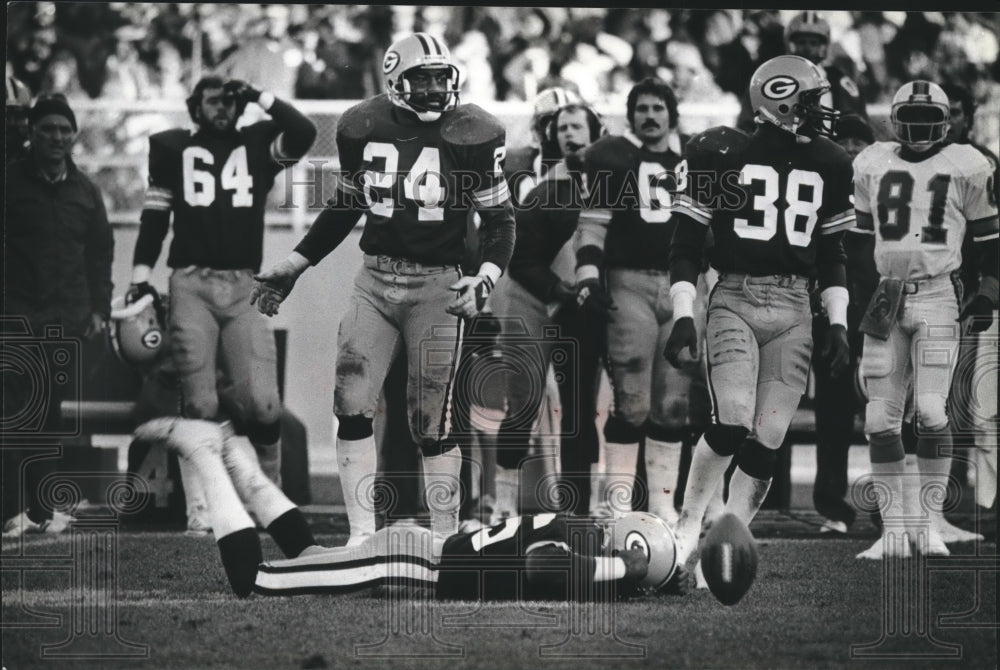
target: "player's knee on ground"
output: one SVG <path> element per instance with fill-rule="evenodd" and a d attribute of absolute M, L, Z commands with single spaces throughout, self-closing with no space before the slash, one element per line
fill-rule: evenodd
<path fill-rule="evenodd" d="M 362 415 L 341 415 L 337 414 L 338 424 L 337 438 L 345 440 L 358 440 L 373 436 L 373 419 Z"/>
<path fill-rule="evenodd" d="M 916 396 L 916 409 L 920 425 L 922 429 L 930 431 L 937 431 L 944 427 L 948 423 L 948 419 L 946 411 L 947 399 L 947 395 L 938 393 L 921 393 Z"/>
<path fill-rule="evenodd" d="M 642 435 L 642 428 L 645 418 L 637 422 L 630 421 L 625 417 L 620 414 L 616 408 L 615 413 L 609 417 L 605 424 L 604 431 L 604 437 L 607 442 L 618 444 L 634 444 L 640 442 Z"/>
<path fill-rule="evenodd" d="M 751 439 L 743 442 L 736 458 L 738 467 L 749 476 L 761 480 L 767 480 L 772 477 L 777 459 L 777 450 L 766 447 L 759 442 Z"/>
<path fill-rule="evenodd" d="M 704 437 L 708 445 L 720 456 L 731 456 L 736 453 L 740 445 L 749 433 L 749 429 L 742 426 L 734 426 L 717 424 L 708 427 L 705 431 Z"/>

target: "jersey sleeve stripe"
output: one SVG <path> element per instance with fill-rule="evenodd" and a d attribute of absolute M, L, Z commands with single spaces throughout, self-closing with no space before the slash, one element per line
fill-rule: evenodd
<path fill-rule="evenodd" d="M 711 222 L 712 214 L 710 210 L 700 205 L 684 193 L 675 197 L 673 205 L 675 210 L 686 215 L 699 222 L 707 225 Z"/>
<path fill-rule="evenodd" d="M 580 224 L 588 222 L 606 226 L 610 224 L 612 217 L 612 213 L 610 210 L 602 209 L 585 209 L 580 212 L 579 219 Z"/>
<path fill-rule="evenodd" d="M 845 223 L 856 221 L 856 215 L 854 209 L 850 209 L 839 213 L 834 216 L 828 218 L 821 223 L 821 228 L 841 227 Z"/>
<path fill-rule="evenodd" d="M 853 216 L 852 218 L 846 219 L 839 223 L 824 224 L 820 230 L 820 235 L 827 235 L 836 233 L 841 231 L 853 229 L 855 220 Z"/>
<path fill-rule="evenodd" d="M 345 177 L 339 177 L 337 180 L 337 189 L 342 192 L 348 195 L 362 195 L 361 190 L 356 187 Z"/>
<path fill-rule="evenodd" d="M 973 241 L 977 243 L 984 242 L 1000 238 L 1000 233 L 994 232 L 995 233 L 985 235 L 985 236 L 974 237 Z"/>
<path fill-rule="evenodd" d="M 144 205 L 144 209 L 157 210 L 165 211 L 170 209 L 173 195 L 171 190 L 162 187 L 150 186 L 145 195 Z"/>
<path fill-rule="evenodd" d="M 986 235 L 995 234 L 1000 231 L 1000 218 L 994 216 L 967 222 L 969 232 L 977 242 L 982 237 Z"/>
<path fill-rule="evenodd" d="M 501 205 L 509 200 L 509 191 L 507 183 L 505 179 L 500 179 L 495 185 L 489 188 L 473 193 L 472 196 L 474 203 L 479 207 L 493 207 Z"/>
<path fill-rule="evenodd" d="M 271 156 L 276 162 L 279 161 L 291 158 L 282 152 L 281 148 L 283 139 L 283 132 L 275 138 L 271 144 L 271 148 L 270 152 Z"/>

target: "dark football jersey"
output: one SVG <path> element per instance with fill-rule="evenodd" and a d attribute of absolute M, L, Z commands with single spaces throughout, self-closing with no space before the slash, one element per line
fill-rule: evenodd
<path fill-rule="evenodd" d="M 683 186 L 684 170 L 680 156 L 671 151 L 651 152 L 633 134 L 622 136 L 606 136 L 590 145 L 584 153 L 584 168 L 588 192 L 580 220 L 581 227 L 607 226 L 604 248 L 604 266 L 609 267 L 668 270 L 667 251 L 674 227 L 672 219 L 674 194 Z"/>
<path fill-rule="evenodd" d="M 352 200 L 365 202 L 367 217 L 359 246 L 368 254 L 382 254 L 430 264 L 459 265 L 465 257 L 465 236 L 469 212 L 474 208 L 500 206 L 510 198 L 501 167 L 505 150 L 505 129 L 496 118 L 475 105 L 463 105 L 445 113 L 435 122 L 420 122 L 393 105 L 387 95 L 380 95 L 352 107 L 340 119 L 337 130 L 337 141 L 343 177 L 339 186 Z"/>
<path fill-rule="evenodd" d="M 150 136 L 149 183 L 145 207 L 149 209 L 169 209 L 173 211 L 173 236 L 167 264 L 174 269 L 193 265 L 218 269 L 248 269 L 259 271 L 262 260 L 265 204 L 276 175 L 285 167 L 272 156 L 272 143 L 281 131 L 273 121 L 260 121 L 225 136 L 176 128 Z M 137 255 L 135 263 L 155 264 L 155 258 L 141 258 Z M 158 253 L 158 247 L 149 253 Z"/>
<path fill-rule="evenodd" d="M 854 226 L 854 212 L 850 197 L 852 193 L 852 171 L 850 158 L 842 148 L 822 136 L 808 143 L 798 143 L 790 133 L 764 127 L 751 136 L 728 127 L 715 127 L 690 139 L 685 149 L 688 170 L 687 189 L 675 202 L 678 211 L 710 227 L 715 242 L 710 257 L 711 265 L 721 273 L 733 272 L 754 275 L 792 274 L 810 277 L 816 276 L 816 237 L 836 233 Z"/>
<path fill-rule="evenodd" d="M 497 600 L 524 598 L 531 599 L 537 595 L 526 582 L 526 554 L 533 548 L 549 544 L 554 544 L 582 555 L 592 557 L 601 555 L 604 542 L 604 531 L 591 521 L 552 514 L 539 514 L 531 516 L 512 517 L 500 524 L 473 532 L 454 535 L 446 539 L 439 567 L 437 596 L 444 599 Z M 587 581 L 592 580 L 592 573 L 585 576 Z"/>

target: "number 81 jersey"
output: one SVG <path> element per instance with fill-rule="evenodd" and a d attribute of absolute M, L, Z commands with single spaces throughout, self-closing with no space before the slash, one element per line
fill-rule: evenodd
<path fill-rule="evenodd" d="M 940 276 L 958 270 L 962 262 L 961 249 L 967 231 L 977 239 L 997 235 L 997 209 L 992 182 L 992 167 L 987 159 L 971 145 L 951 144 L 919 160 L 910 161 L 900 157 L 901 145 L 895 142 L 879 142 L 868 147 L 855 158 L 855 206 L 860 215 L 858 223 L 876 236 L 875 253 L 876 266 L 881 275 L 906 280 L 917 280 Z"/>
<path fill-rule="evenodd" d="M 471 208 L 497 207 L 509 202 L 508 186 L 501 169 L 505 154 L 505 128 L 497 119 L 476 105 L 465 104 L 443 113 L 437 121 L 423 122 L 392 104 L 384 93 L 348 109 L 338 123 L 337 142 L 343 178 L 337 186 L 345 202 L 361 202 L 367 217 L 360 244 L 364 253 L 389 255 L 427 264 L 459 265 L 466 257 L 465 238 Z"/>

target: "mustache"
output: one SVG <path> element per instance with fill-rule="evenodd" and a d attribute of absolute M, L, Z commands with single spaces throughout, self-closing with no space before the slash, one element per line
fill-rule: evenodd
<path fill-rule="evenodd" d="M 640 127 L 645 128 L 658 128 L 661 126 L 656 121 L 650 120 L 648 120 Z"/>

